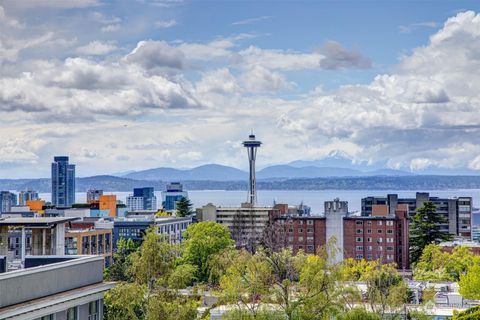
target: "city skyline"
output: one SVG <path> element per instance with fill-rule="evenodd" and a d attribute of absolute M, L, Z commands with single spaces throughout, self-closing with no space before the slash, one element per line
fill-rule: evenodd
<path fill-rule="evenodd" d="M 1 140 L 0 175 L 4 178 L 29 178 L 48 177 L 50 160 L 56 155 L 68 155 L 77 166 L 77 176 L 86 176 L 159 167 L 186 168 L 208 163 L 216 163 L 248 169 L 241 141 L 252 128 L 264 143 L 257 167 L 299 160 L 319 159 L 333 153 L 343 154 L 352 159 L 420 173 L 427 167 L 480 170 L 480 144 L 477 140 L 480 101 L 477 70 L 480 63 L 480 4 L 470 1 L 444 2 L 424 1 L 419 3 L 326 1 L 315 3 L 230 3 L 174 1 L 105 2 L 93 0 L 63 2 L 46 0 L 34 2 L 0 1 L 0 86 Z"/>

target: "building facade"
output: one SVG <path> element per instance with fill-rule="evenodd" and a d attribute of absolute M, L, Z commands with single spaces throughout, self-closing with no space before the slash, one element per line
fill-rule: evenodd
<path fill-rule="evenodd" d="M 155 226 L 157 233 L 163 236 L 172 244 L 178 244 L 182 242 L 184 238 L 183 237 L 184 232 L 185 232 L 190 224 L 192 224 L 192 217 L 160 217 L 155 219 Z"/>
<path fill-rule="evenodd" d="M 405 203 L 397 206 L 394 215 L 390 214 L 389 209 L 387 205 L 373 205 L 371 216 L 348 216 L 343 218 L 343 244 L 344 258 L 351 258 L 357 260 L 378 260 L 382 263 L 396 263 L 398 268 L 405 269 L 409 268 L 408 213 L 408 207 Z"/>
<path fill-rule="evenodd" d="M 409 217 L 415 215 L 417 208 L 422 207 L 425 202 L 431 201 L 437 207 L 437 214 L 445 217 L 447 222 L 440 225 L 442 231 L 458 236 L 469 238 L 471 237 L 472 197 L 447 198 L 431 197 L 429 193 L 421 192 L 417 192 L 415 198 L 399 198 L 397 194 L 389 194 L 385 197 L 367 197 L 362 199 L 362 205 L 361 214 L 364 216 L 370 216 L 372 212 L 372 205 L 387 205 L 390 214 L 394 214 L 397 205 L 404 204 L 408 206 Z"/>
<path fill-rule="evenodd" d="M 86 200 L 87 198 L 87 203 L 91 203 L 100 200 L 100 196 L 104 195 L 103 194 L 103 190 L 98 190 L 93 188 L 88 190 L 87 189 Z"/>
<path fill-rule="evenodd" d="M 71 229 L 67 229 L 65 233 L 65 255 L 98 255 L 104 257 L 106 266 L 109 266 L 112 262 L 112 244 L 113 234 L 112 229 L 99 229 L 95 228 L 85 229 L 80 229 L 75 228 Z"/>
<path fill-rule="evenodd" d="M 101 195 L 98 200 L 99 204 L 99 210 L 108 210 L 109 212 L 108 216 L 112 217 L 116 217 L 117 215 L 117 202 L 116 195 Z"/>
<path fill-rule="evenodd" d="M 46 257 L 27 257 L 24 269 L 0 273 L 0 319 L 68 320 L 73 319 L 103 320 L 103 300 L 105 292 L 112 288 L 113 284 L 103 283 L 103 258 L 94 256 L 80 257 L 67 257 L 50 256 Z"/>
<path fill-rule="evenodd" d="M 157 199 L 154 193 L 154 187 L 146 187 L 142 188 L 134 188 L 133 195 L 127 196 L 126 203 L 128 210 L 132 211 L 141 210 L 157 210 Z"/>
<path fill-rule="evenodd" d="M 171 211 L 176 210 L 176 202 L 183 198 L 188 198 L 188 194 L 187 192 L 183 190 L 183 187 L 181 183 L 177 182 L 173 182 L 173 183 L 168 184 L 165 191 L 162 191 L 163 209 L 167 211 Z"/>
<path fill-rule="evenodd" d="M 65 156 L 56 156 L 51 166 L 52 189 L 52 193 L 51 200 L 52 204 L 61 207 L 68 207 L 75 203 L 75 164 L 69 164 L 69 157 Z"/>
<path fill-rule="evenodd" d="M 27 191 L 22 191 L 20 192 L 18 197 L 19 201 L 19 205 L 23 206 L 26 205 L 27 205 L 27 201 L 38 200 L 39 200 L 38 192 L 31 190 L 25 190 Z"/>
<path fill-rule="evenodd" d="M 198 221 L 214 221 L 223 225 L 229 228 L 231 233 L 232 238 L 236 241 L 238 247 L 245 247 L 259 242 L 263 235 L 264 230 L 269 223 L 272 216 L 278 216 L 277 209 L 270 207 L 253 207 L 248 203 L 243 204 L 241 207 L 218 207 L 210 203 L 201 208 L 201 209 L 197 214 Z"/>
<path fill-rule="evenodd" d="M 17 205 L 17 195 L 11 192 L 7 191 L 0 191 L 0 213 L 5 212 L 10 212 L 12 208 L 12 207 Z"/>
<path fill-rule="evenodd" d="M 281 227 L 279 231 L 286 236 L 275 239 L 278 243 L 282 243 L 284 247 L 289 247 L 295 253 L 301 250 L 308 253 L 318 253 L 320 248 L 327 243 L 336 247 L 334 261 L 339 262 L 347 258 L 358 260 L 364 259 L 369 260 L 378 260 L 382 263 L 395 263 L 401 269 L 409 268 L 408 251 L 409 247 L 408 234 L 408 206 L 404 204 L 396 207 L 392 216 L 387 205 L 372 205 L 372 215 L 368 216 L 355 215 L 348 212 L 348 202 L 336 199 L 324 203 L 325 213 L 321 216 L 299 215 L 284 214 L 285 210 L 280 210 L 280 215 L 273 217 L 274 224 Z"/>

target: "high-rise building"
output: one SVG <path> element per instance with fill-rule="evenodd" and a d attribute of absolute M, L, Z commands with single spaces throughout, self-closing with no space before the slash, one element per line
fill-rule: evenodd
<path fill-rule="evenodd" d="M 127 208 L 132 211 L 141 210 L 157 210 L 157 200 L 154 194 L 154 187 L 145 187 L 143 188 L 134 188 L 133 195 L 127 197 L 126 201 Z"/>
<path fill-rule="evenodd" d="M 39 199 L 38 194 L 36 191 L 30 190 L 25 190 L 27 191 L 22 191 L 20 192 L 18 197 L 20 207 L 21 206 L 25 206 L 27 202 L 28 201 L 33 200 L 37 200 Z"/>
<path fill-rule="evenodd" d="M 166 190 L 162 191 L 163 205 L 163 209 L 169 211 L 176 210 L 176 202 L 183 198 L 188 198 L 188 194 L 187 192 L 183 190 L 183 187 L 181 183 L 177 182 L 172 182 L 166 186 Z"/>
<path fill-rule="evenodd" d="M 397 194 L 389 194 L 385 197 L 367 197 L 362 199 L 362 209 L 361 214 L 364 216 L 370 216 L 372 212 L 372 205 L 387 205 L 390 214 L 394 214 L 397 205 L 406 204 L 408 207 L 409 218 L 416 214 L 416 209 L 422 207 L 424 202 L 431 201 L 436 207 L 436 214 L 443 216 L 447 219 L 446 223 L 439 225 L 442 231 L 458 236 L 469 238 L 471 237 L 472 197 L 445 198 L 431 197 L 427 192 L 417 192 L 415 198 L 399 198 Z"/>
<path fill-rule="evenodd" d="M 104 195 L 103 194 L 103 190 L 98 190 L 94 188 L 90 188 L 92 189 L 87 190 L 87 203 L 90 203 L 95 202 L 100 200 L 100 196 Z"/>
<path fill-rule="evenodd" d="M 11 207 L 17 205 L 17 195 L 11 192 L 7 191 L 1 191 L 0 194 L 0 212 L 9 212 L 11 211 Z"/>
<path fill-rule="evenodd" d="M 69 164 L 69 157 L 65 156 L 55 156 L 51 167 L 52 171 L 52 195 L 51 200 L 54 205 L 61 207 L 68 207 L 72 205 L 75 201 L 75 164 Z"/>

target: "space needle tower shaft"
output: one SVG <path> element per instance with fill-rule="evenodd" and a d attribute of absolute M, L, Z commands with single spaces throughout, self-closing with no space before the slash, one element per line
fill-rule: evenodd
<path fill-rule="evenodd" d="M 253 133 L 249 135 L 249 139 L 243 142 L 243 146 L 247 149 L 249 161 L 249 176 L 248 201 L 252 206 L 256 205 L 257 198 L 256 189 L 256 177 L 255 164 L 256 158 L 257 148 L 261 146 L 262 142 L 255 139 L 255 135 Z"/>

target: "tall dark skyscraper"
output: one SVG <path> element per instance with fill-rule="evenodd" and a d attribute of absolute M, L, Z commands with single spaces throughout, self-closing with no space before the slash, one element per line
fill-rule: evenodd
<path fill-rule="evenodd" d="M 52 165 L 52 195 L 51 200 L 53 205 L 59 206 L 63 206 L 67 207 L 72 205 L 75 201 L 75 164 L 69 164 L 69 158 L 66 156 L 55 156 Z"/>

